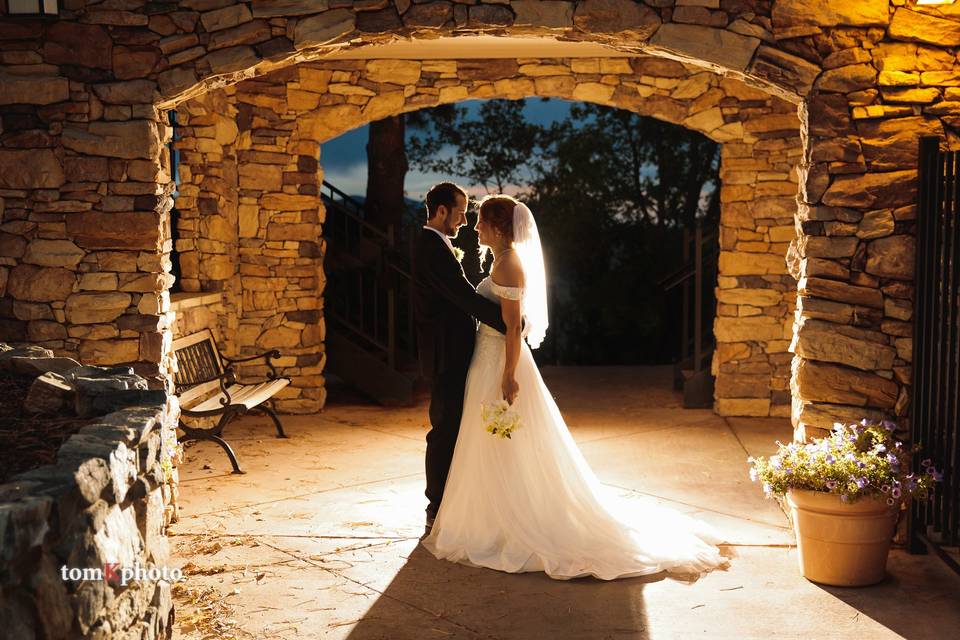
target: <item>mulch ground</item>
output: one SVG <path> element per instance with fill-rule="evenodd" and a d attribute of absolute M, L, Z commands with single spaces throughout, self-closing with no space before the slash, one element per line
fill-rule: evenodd
<path fill-rule="evenodd" d="M 71 416 L 40 416 L 27 414 L 23 410 L 23 404 L 34 378 L 0 373 L 0 483 L 6 482 L 11 476 L 42 466 L 55 463 L 58 449 L 70 436 L 93 420 Z"/>

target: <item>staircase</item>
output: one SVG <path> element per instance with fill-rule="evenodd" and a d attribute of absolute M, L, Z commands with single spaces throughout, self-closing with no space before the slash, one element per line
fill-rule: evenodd
<path fill-rule="evenodd" d="M 704 231 L 699 219 L 692 233 L 684 228 L 683 251 L 684 265 L 659 282 L 665 292 L 680 288 L 682 299 L 682 323 L 679 355 L 674 365 L 674 389 L 683 391 L 683 407 L 688 408 L 711 408 L 713 403 L 714 378 L 709 368 L 715 345 L 712 330 L 712 319 L 715 313 L 716 303 L 713 289 L 716 283 L 718 263 L 718 238 L 716 230 Z"/>
<path fill-rule="evenodd" d="M 327 279 L 325 301 L 327 370 L 358 391 L 384 406 L 412 405 L 417 379 L 417 368 L 411 270 L 409 249 L 400 251 L 393 227 L 383 230 L 366 222 L 362 204 L 324 180 L 321 195 L 326 211 L 324 238 L 326 242 L 325 268 Z"/>

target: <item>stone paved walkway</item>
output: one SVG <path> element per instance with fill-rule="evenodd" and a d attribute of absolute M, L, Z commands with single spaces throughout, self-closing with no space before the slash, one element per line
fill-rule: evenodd
<path fill-rule="evenodd" d="M 426 406 L 392 410 L 360 405 L 332 406 L 319 415 L 285 418 L 289 440 L 276 440 L 263 418 L 245 418 L 232 425 L 228 434 L 248 474 L 231 476 L 225 455 L 211 442 L 190 447 L 181 473 L 182 520 L 173 528 L 177 562 L 186 567 L 188 591 L 210 607 L 224 605 L 233 624 L 213 637 L 390 639 L 469 638 L 525 639 L 702 638 L 944 638 L 960 626 L 960 579 L 935 558 L 892 552 L 885 582 L 866 589 L 825 589 L 798 576 L 792 533 L 782 512 L 747 477 L 746 455 L 771 453 L 774 440 L 792 437 L 787 419 L 722 419 L 705 410 L 684 410 L 657 368 L 547 368 L 543 374 L 587 459 L 603 481 L 627 494 L 649 496 L 710 522 L 726 533 L 733 565 L 690 584 L 663 576 L 607 582 L 593 580 L 553 581 L 540 574 L 511 575 L 438 561 L 418 545 L 423 515 L 423 458 Z M 203 638 L 202 628 L 194 628 L 186 595 L 179 596 L 180 638 Z"/>

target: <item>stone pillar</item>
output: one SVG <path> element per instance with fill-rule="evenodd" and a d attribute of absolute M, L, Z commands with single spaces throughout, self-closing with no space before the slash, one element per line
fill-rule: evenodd
<path fill-rule="evenodd" d="M 785 135 L 747 142 L 730 142 L 723 145 L 721 156 L 721 195 L 720 258 L 717 288 L 717 313 L 714 328 L 717 345 L 713 362 L 715 385 L 715 410 L 719 415 L 786 416 L 790 414 L 789 370 L 790 360 L 789 347 L 797 282 L 787 273 L 785 258 L 790 241 L 795 237 L 796 164 L 801 154 L 799 140 L 794 132 L 797 125 L 796 115 L 789 113 L 787 118 L 780 117 Z M 747 128 L 763 126 L 758 121 L 746 121 Z"/>
<path fill-rule="evenodd" d="M 179 239 L 184 290 L 222 293 L 222 312 L 214 328 L 228 355 L 239 356 L 278 348 L 284 355 L 276 364 L 294 382 L 278 396 L 278 409 L 293 413 L 310 413 L 321 409 L 325 395 L 323 383 L 322 254 L 322 207 L 319 196 L 319 145 L 312 125 L 299 119 L 300 112 L 288 106 L 287 82 L 297 83 L 300 71 L 292 67 L 257 80 L 252 80 L 190 100 L 177 108 L 186 124 L 180 146 L 182 153 Z M 266 371 L 259 363 L 240 368 L 241 375 L 262 376 Z"/>
<path fill-rule="evenodd" d="M 954 65 L 952 54 L 905 43 L 882 45 L 870 53 L 862 52 L 856 64 L 845 64 L 825 71 L 808 103 L 807 148 L 804 163 L 800 222 L 803 233 L 793 247 L 791 270 L 799 277 L 799 293 L 793 342 L 793 418 L 800 438 L 820 434 L 838 420 L 891 415 L 903 423 L 909 410 L 915 218 L 918 136 L 945 134 L 937 108 L 922 107 L 948 89 L 937 85 L 954 83 L 946 74 Z"/>
<path fill-rule="evenodd" d="M 234 92 L 232 88 L 214 91 L 180 105 L 177 110 L 181 138 L 177 145 L 181 155 L 181 183 L 176 205 L 179 212 L 177 248 L 181 270 L 180 289 L 185 292 L 220 292 L 220 312 L 210 327 L 226 354 L 236 355 L 237 306 L 239 302 L 238 286 L 238 170 L 236 152 L 237 127 L 235 109 L 230 105 L 228 94 Z"/>
<path fill-rule="evenodd" d="M 237 344 L 246 350 L 280 349 L 284 354 L 284 373 L 294 380 L 278 399 L 278 408 L 291 413 L 308 413 L 320 410 L 326 397 L 323 378 L 324 350 L 322 243 L 323 210 L 319 193 L 321 178 L 319 163 L 320 145 L 311 128 L 298 118 L 299 110 L 288 103 L 287 84 L 299 82 L 299 70 L 293 66 L 259 80 L 240 83 L 233 99 L 239 114 L 238 158 L 240 163 L 239 267 L 242 298 Z"/>

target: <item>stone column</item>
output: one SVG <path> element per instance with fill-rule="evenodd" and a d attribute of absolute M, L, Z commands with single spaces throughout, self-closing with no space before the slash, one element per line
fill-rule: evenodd
<path fill-rule="evenodd" d="M 228 94 L 234 92 L 232 87 L 223 90 L 217 90 L 182 104 L 177 108 L 181 138 L 177 145 L 181 155 L 181 183 L 176 203 L 179 213 L 177 249 L 181 268 L 181 289 L 186 292 L 216 292 L 221 294 L 221 312 L 210 327 L 225 353 L 233 356 L 238 352 L 235 343 L 238 296 L 238 170 L 236 152 L 237 127 L 235 110 L 230 104 Z"/>
<path fill-rule="evenodd" d="M 807 133 L 809 143 L 805 158 L 800 222 L 803 233 L 793 246 L 791 269 L 800 281 L 793 345 L 793 418 L 800 437 L 822 434 L 835 421 L 870 417 L 893 416 L 903 422 L 908 410 L 911 352 L 916 183 L 918 137 L 923 134 L 944 135 L 943 127 L 937 117 L 918 115 L 919 107 L 877 104 L 876 70 L 871 64 L 844 65 L 825 73 L 809 101 Z M 896 100 L 923 100 L 926 93 L 895 91 Z M 884 66 L 883 57 L 875 54 L 874 60 Z"/>
<path fill-rule="evenodd" d="M 238 85 L 232 100 L 239 114 L 239 288 L 242 294 L 238 315 L 238 347 L 242 350 L 281 349 L 285 374 L 294 380 L 277 402 L 280 409 L 294 413 L 312 413 L 323 407 L 325 392 L 322 370 L 324 362 L 322 299 L 325 280 L 322 267 L 322 234 L 323 210 L 319 194 L 321 175 L 318 160 L 321 147 L 308 123 L 299 118 L 300 110 L 289 102 L 287 83 L 299 84 L 301 70 L 290 68 Z"/>

